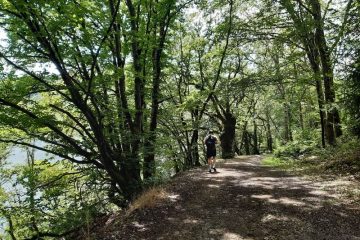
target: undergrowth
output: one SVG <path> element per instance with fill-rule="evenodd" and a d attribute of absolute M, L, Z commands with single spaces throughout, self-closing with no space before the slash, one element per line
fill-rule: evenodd
<path fill-rule="evenodd" d="M 351 175 L 360 180 L 360 139 L 339 139 L 338 143 L 336 147 L 321 148 L 317 148 L 312 145 L 296 142 L 298 143 L 291 143 L 281 147 L 276 150 L 273 155 L 269 155 L 263 160 L 263 164 L 266 165 L 275 167 L 286 170 L 301 171 L 307 174 L 316 174 L 314 175 L 322 174 L 347 175 Z"/>
<path fill-rule="evenodd" d="M 324 179 L 330 179 L 335 181 L 343 177 L 347 180 L 349 180 L 354 184 L 347 186 L 338 186 L 332 187 L 335 191 L 349 200 L 360 204 L 360 139 L 339 139 L 338 143 L 336 147 L 329 147 L 324 149 L 320 148 L 315 148 L 305 153 L 301 153 L 297 150 L 302 148 L 300 147 L 294 147 L 293 144 L 289 147 L 283 147 L 284 151 L 280 149 L 272 155 L 268 155 L 263 161 L 263 165 L 269 166 L 299 174 Z M 292 153 L 289 149 L 296 149 Z"/>
<path fill-rule="evenodd" d="M 162 199 L 166 198 L 167 194 L 165 190 L 163 188 L 159 187 L 154 187 L 149 189 L 142 194 L 136 199 L 131 204 L 127 212 L 127 214 L 129 214 L 136 210 L 141 209 L 146 209 L 155 207 L 157 203 L 159 203 Z"/>

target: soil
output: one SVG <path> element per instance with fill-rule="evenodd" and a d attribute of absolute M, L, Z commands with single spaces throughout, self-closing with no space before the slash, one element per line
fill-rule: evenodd
<path fill-rule="evenodd" d="M 132 212 L 129 216 L 120 220 L 110 221 L 106 230 L 94 237 L 96 239 L 120 239 L 149 240 L 153 239 L 174 240 L 196 240 L 201 239 L 212 240 L 252 240 L 265 239 L 269 240 L 314 239 L 318 240 L 337 239 L 360 240 L 360 204 L 346 200 L 335 191 L 337 183 L 333 181 L 321 181 L 292 175 L 286 172 L 261 165 L 261 156 L 245 156 L 235 159 L 227 160 L 217 164 L 218 173 L 208 173 L 206 167 L 194 169 L 176 176 L 165 188 L 167 194 L 165 198 L 153 207 Z"/>

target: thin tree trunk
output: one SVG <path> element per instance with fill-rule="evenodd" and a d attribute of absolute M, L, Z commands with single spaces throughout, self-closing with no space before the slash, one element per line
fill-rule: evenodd
<path fill-rule="evenodd" d="M 257 126 L 256 120 L 254 117 L 253 124 L 253 130 L 254 128 L 253 139 L 254 143 L 253 148 L 253 153 L 255 154 L 259 154 L 260 152 L 258 146 L 258 141 Z"/>
<path fill-rule="evenodd" d="M 312 69 L 314 74 L 314 78 L 316 86 L 317 96 L 318 101 L 319 111 L 321 130 L 321 134 L 322 146 L 325 147 L 326 145 L 326 139 L 325 128 L 327 120 L 324 103 L 325 103 L 323 88 L 321 80 L 320 64 L 319 53 L 315 46 L 315 43 L 311 40 L 310 40 L 306 42 L 306 52 Z"/>
<path fill-rule="evenodd" d="M 271 129 L 270 120 L 270 113 L 268 107 L 266 110 L 266 127 L 267 143 L 267 149 L 269 152 L 273 152 L 273 142 Z"/>
<path fill-rule="evenodd" d="M 28 180 L 29 187 L 28 192 L 29 200 L 31 215 L 30 219 L 31 221 L 31 228 L 35 233 L 37 236 L 39 233 L 39 229 L 38 229 L 36 220 L 35 215 L 36 213 L 35 204 L 36 184 L 34 180 L 35 176 L 35 171 L 34 167 L 35 163 L 34 149 L 27 149 L 27 162 L 28 166 L 30 169 Z"/>
<path fill-rule="evenodd" d="M 300 102 L 299 105 L 299 116 L 300 126 L 303 131 L 305 127 L 304 128 L 304 124 L 303 111 L 302 102 Z"/>
<path fill-rule="evenodd" d="M 289 136 L 289 140 L 292 141 L 293 141 L 292 125 L 292 116 L 291 107 L 289 103 L 287 103 L 287 108 L 288 120 Z"/>
<path fill-rule="evenodd" d="M 311 26 L 307 25 L 301 18 L 303 16 L 301 11 L 301 15 L 297 14 L 295 7 L 295 1 L 287 0 L 281 0 L 282 6 L 286 8 L 292 19 L 299 36 L 304 47 L 309 61 L 311 66 L 314 73 L 315 80 L 318 99 L 319 111 L 321 127 L 322 146 L 325 147 L 325 128 L 327 120 L 326 118 L 326 114 L 324 110 L 324 105 L 325 101 L 324 96 L 320 75 L 320 66 L 319 51 L 314 41 L 315 37 L 312 30 Z"/>
<path fill-rule="evenodd" d="M 304 130 L 304 124 L 303 113 L 303 109 L 302 104 L 303 96 L 304 95 L 302 94 L 301 98 L 299 102 L 299 120 L 301 129 Z M 294 62 L 293 66 L 295 81 L 298 82 L 299 80 L 298 71 L 295 63 Z M 305 90 L 303 90 L 303 92 L 304 94 L 305 93 Z"/>
<path fill-rule="evenodd" d="M 171 12 L 172 6 L 175 2 L 174 0 L 168 7 L 167 5 L 166 13 L 163 17 L 158 24 L 159 24 L 159 39 L 157 39 L 158 44 L 153 50 L 153 55 L 152 59 L 153 63 L 153 76 L 152 99 L 151 112 L 150 123 L 149 136 L 145 143 L 147 151 L 145 151 L 144 164 L 143 173 L 144 171 L 144 178 L 147 179 L 153 177 L 155 173 L 155 151 L 156 137 L 157 121 L 159 110 L 160 82 L 161 84 L 161 59 L 167 33 L 171 18 Z M 156 37 L 157 33 L 155 28 L 154 36 Z"/>
<path fill-rule="evenodd" d="M 286 143 L 287 143 L 292 140 L 291 134 L 290 119 L 290 112 L 289 107 L 287 102 L 286 102 L 283 104 L 284 110 L 284 129 L 285 127 L 284 134 L 284 138 Z M 283 98 L 284 101 L 286 101 L 286 100 L 287 99 Z"/>
<path fill-rule="evenodd" d="M 278 89 L 281 95 L 282 101 L 283 101 L 283 105 L 284 115 L 283 114 L 284 120 L 284 137 L 285 143 L 287 143 L 292 140 L 290 121 L 291 116 L 289 103 L 287 101 L 286 92 L 286 88 L 284 85 L 283 81 L 283 77 L 281 74 L 280 65 L 279 54 L 280 53 L 276 52 L 273 58 L 275 67 L 275 72 L 278 83 Z M 275 46 L 280 46 L 276 41 Z"/>
<path fill-rule="evenodd" d="M 325 91 L 324 90 L 326 105 L 327 113 L 326 136 L 327 140 L 330 145 L 335 145 L 336 139 L 335 128 L 337 128 L 336 132 L 340 135 L 342 134 L 339 115 L 338 110 L 334 104 L 335 102 L 335 92 L 333 80 L 333 67 L 331 62 L 330 53 L 326 41 L 324 31 L 323 20 L 321 12 L 321 6 L 319 0 L 310 0 L 316 29 L 315 34 L 315 40 L 319 53 L 321 61 L 323 79 Z"/>
<path fill-rule="evenodd" d="M 245 130 L 244 133 L 244 143 L 245 153 L 246 155 L 250 155 L 250 141 L 249 134 L 247 130 Z"/>

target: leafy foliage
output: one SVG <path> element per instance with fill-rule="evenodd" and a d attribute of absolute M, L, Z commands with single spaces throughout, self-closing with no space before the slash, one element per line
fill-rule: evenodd
<path fill-rule="evenodd" d="M 80 171 L 65 162 L 53 163 L 45 161 L 33 161 L 33 159 L 29 159 L 28 164 L 9 167 L 1 171 L 2 183 L 3 186 L 2 191 L 3 200 L 1 206 L 2 211 L 1 216 L 5 217 L 11 225 L 12 230 L 8 229 L 16 238 L 23 239 L 31 238 L 35 236 L 61 236 L 77 227 L 85 224 L 84 219 L 101 214 L 106 199 L 101 190 L 101 186 L 92 181 L 86 171 Z"/>
<path fill-rule="evenodd" d="M 348 129 L 346 136 L 359 135 L 360 130 L 359 40 L 359 3 L 353 0 L 335 1 L 292 1 L 288 0 L 222 1 L 178 1 L 170 0 L 148 1 L 130 0 L 34 1 L 0 0 L 0 32 L 6 35 L 0 45 L 0 169 L 2 176 L 1 203 L 0 207 L 2 219 L 7 222 L 5 236 L 12 239 L 59 237 L 76 227 L 85 224 L 94 216 L 113 210 L 114 204 L 124 208 L 145 189 L 162 183 L 178 172 L 206 163 L 203 140 L 210 128 L 219 133 L 221 141 L 219 152 L 225 157 L 247 154 L 275 153 L 268 163 L 274 165 L 284 165 L 288 168 L 304 164 L 309 167 L 314 161 L 307 159 L 312 153 L 329 161 L 326 169 L 339 169 L 353 173 L 358 171 L 357 144 L 351 141 L 342 144 L 339 129 Z M 35 159 L 33 154 L 29 154 L 27 163 L 17 166 L 4 165 L 8 151 L 12 145 L 26 150 L 33 149 L 50 154 L 48 159 Z M 334 148 L 320 149 L 329 142 Z"/>
<path fill-rule="evenodd" d="M 359 137 L 360 137 L 360 81 L 360 51 L 358 51 L 357 55 L 355 60 L 351 66 L 351 72 L 347 79 L 345 87 L 346 94 L 343 99 L 346 107 L 349 112 L 349 116 L 350 120 L 349 122 L 350 128 L 353 133 Z"/>

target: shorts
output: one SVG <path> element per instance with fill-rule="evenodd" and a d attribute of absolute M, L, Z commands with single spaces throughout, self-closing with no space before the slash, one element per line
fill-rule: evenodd
<path fill-rule="evenodd" d="M 206 154 L 207 158 L 214 157 L 216 157 L 216 149 L 207 149 Z"/>

